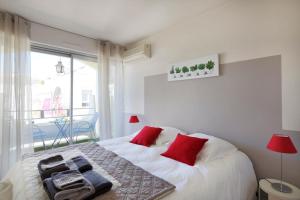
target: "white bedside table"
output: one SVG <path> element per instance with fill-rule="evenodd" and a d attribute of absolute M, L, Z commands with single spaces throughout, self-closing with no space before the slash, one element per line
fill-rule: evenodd
<path fill-rule="evenodd" d="M 269 179 L 265 180 L 267 179 L 261 179 L 259 182 L 259 200 L 261 199 L 261 190 L 268 194 L 268 200 L 300 200 L 300 189 L 288 183 L 283 181 L 283 183 L 287 185 L 292 188 L 292 192 L 290 193 L 284 193 L 277 191 L 273 189 L 270 183 L 271 182 L 274 183 L 280 183 L 280 180 L 272 179 L 267 178 Z M 271 181 L 269 182 L 267 181 Z"/>

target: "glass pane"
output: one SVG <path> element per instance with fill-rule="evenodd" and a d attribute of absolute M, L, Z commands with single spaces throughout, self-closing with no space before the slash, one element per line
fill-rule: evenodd
<path fill-rule="evenodd" d="M 99 135 L 97 131 L 98 129 L 99 113 L 96 107 L 97 95 L 98 95 L 97 86 L 97 71 L 98 67 L 97 62 L 92 61 L 78 58 L 74 58 L 73 61 L 73 131 L 74 141 L 79 142 L 90 140 L 97 140 Z"/>
<path fill-rule="evenodd" d="M 31 52 L 32 94 L 32 105 L 33 127 L 33 134 L 35 150 L 40 150 L 44 149 L 44 144 L 49 148 L 60 146 L 69 142 L 70 111 L 71 89 L 71 58 L 67 57 L 43 53 L 37 52 Z"/>

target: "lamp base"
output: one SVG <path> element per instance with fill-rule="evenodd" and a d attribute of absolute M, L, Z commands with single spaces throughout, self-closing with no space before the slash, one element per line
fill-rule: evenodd
<path fill-rule="evenodd" d="M 275 189 L 277 191 L 284 193 L 290 193 L 292 192 L 292 188 L 287 185 L 279 183 L 272 183 L 271 185 L 273 189 Z"/>

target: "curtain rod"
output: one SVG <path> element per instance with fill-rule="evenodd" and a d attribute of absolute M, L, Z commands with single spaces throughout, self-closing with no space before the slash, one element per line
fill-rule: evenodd
<path fill-rule="evenodd" d="M 74 51 L 73 50 L 56 47 L 43 44 L 31 42 L 31 50 L 37 51 L 40 52 L 46 52 L 54 54 L 62 55 L 67 56 L 71 56 L 71 55 L 88 58 L 95 61 L 97 60 L 97 56 L 95 55 L 87 54 L 82 52 Z"/>
<path fill-rule="evenodd" d="M 10 12 L 6 10 L 4 10 L 0 8 L 0 13 L 4 13 L 2 14 L 8 13 L 13 15 L 17 15 L 23 18 L 28 21 L 28 22 L 33 23 L 44 26 L 55 29 L 66 32 L 77 35 L 83 37 L 90 39 L 96 40 L 100 40 L 103 41 L 100 39 L 98 39 L 90 37 L 76 33 L 70 31 L 64 30 L 60 28 L 55 27 L 44 24 L 30 20 L 25 17 L 22 16 L 16 13 Z"/>
<path fill-rule="evenodd" d="M 51 26 L 36 22 L 28 20 L 29 19 L 23 18 L 26 19 L 28 22 L 32 23 L 48 27 L 54 29 L 58 30 L 72 34 L 79 36 L 84 37 L 88 39 L 91 39 L 96 41 L 100 41 L 102 43 L 106 43 L 108 42 L 115 45 L 119 45 L 119 46 L 123 47 L 123 45 L 118 44 L 111 42 L 113 41 L 98 39 L 86 36 L 80 34 L 65 30 Z"/>
<path fill-rule="evenodd" d="M 60 28 L 55 27 L 44 24 L 29 20 L 25 18 L 25 19 L 31 23 L 32 23 L 44 26 L 58 30 L 69 33 L 83 37 L 90 39 L 92 39 L 98 41 L 98 40 L 103 41 L 100 39 L 98 39 L 90 37 L 76 33 L 70 31 L 64 30 Z"/>
<path fill-rule="evenodd" d="M 91 37 L 87 36 L 72 32 L 67 30 L 62 30 L 64 29 L 59 28 L 44 24 L 34 21 L 27 19 L 27 18 L 20 15 L 16 13 L 9 12 L 5 10 L 2 10 L 0 7 L 0 14 L 1 12 L 4 13 L 8 13 L 13 15 L 17 15 L 23 18 L 27 21 L 31 23 L 38 24 L 36 25 L 41 25 L 47 27 L 58 30 L 72 34 L 82 37 L 89 39 L 90 39 L 103 42 L 110 42 L 112 41 L 107 40 L 103 40 L 99 38 L 98 39 L 96 38 Z M 118 44 L 118 45 L 123 46 L 123 45 Z M 117 43 L 113 43 L 113 42 L 111 43 L 115 44 Z"/>

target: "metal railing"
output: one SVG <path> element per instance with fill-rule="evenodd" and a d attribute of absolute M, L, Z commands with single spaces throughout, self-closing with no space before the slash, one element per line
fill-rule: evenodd
<path fill-rule="evenodd" d="M 60 109 L 38 110 L 32 110 L 33 116 L 32 115 L 33 133 L 33 138 L 35 143 L 42 142 L 44 150 L 50 144 L 50 148 L 55 148 L 55 142 L 59 146 L 61 140 L 65 140 L 67 144 L 72 144 L 75 137 L 75 142 L 77 142 L 79 136 L 85 135 L 89 136 L 88 141 L 97 139 L 96 137 L 94 127 L 92 130 L 90 124 L 94 117 L 97 112 L 95 108 L 73 108 L 73 118 L 71 118 L 71 114 L 70 109 Z M 82 129 L 78 129 L 81 122 L 85 122 L 89 125 L 80 128 Z M 83 118 L 77 119 L 73 119 L 80 116 L 84 117 Z M 55 115 L 58 111 L 60 115 Z M 85 117 L 89 116 L 89 118 L 85 118 Z"/>
<path fill-rule="evenodd" d="M 49 119 L 65 117 L 71 117 L 70 112 L 71 109 L 49 109 L 47 110 L 32 110 L 32 120 L 41 119 Z M 94 113 L 96 112 L 96 108 L 73 108 L 73 117 L 81 116 L 85 116 L 94 115 L 89 113 Z M 94 112 L 89 112 L 92 110 Z M 90 111 L 88 112 L 83 112 L 85 111 Z"/>

